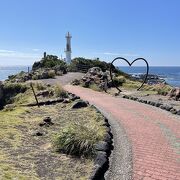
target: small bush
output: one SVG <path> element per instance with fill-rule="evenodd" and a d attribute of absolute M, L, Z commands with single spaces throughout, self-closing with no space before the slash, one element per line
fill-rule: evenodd
<path fill-rule="evenodd" d="M 72 60 L 70 65 L 68 65 L 68 71 L 79 72 L 87 73 L 88 69 L 92 68 L 93 67 L 97 67 L 101 68 L 103 72 L 108 71 L 106 70 L 110 70 L 110 68 L 111 64 L 104 61 L 100 61 L 98 57 L 98 59 L 88 59 L 81 57 L 77 57 Z M 120 75 L 128 75 L 123 72 L 115 68 L 115 66 L 112 66 L 112 70 L 114 73 L 118 73 Z"/>
<path fill-rule="evenodd" d="M 57 56 L 53 55 L 48 55 L 44 58 L 43 58 L 39 61 L 34 63 L 32 67 L 32 70 L 36 70 L 40 68 L 55 68 L 55 70 L 63 70 L 63 73 L 66 73 L 67 72 L 67 68 L 66 63 L 58 58 Z"/>
<path fill-rule="evenodd" d="M 95 91 L 102 91 L 102 89 L 100 89 L 100 87 L 96 84 L 90 84 L 89 88 Z"/>
<path fill-rule="evenodd" d="M 49 70 L 48 73 L 48 78 L 54 78 L 55 76 L 56 75 L 54 70 Z"/>
<path fill-rule="evenodd" d="M 79 156 L 93 156 L 95 151 L 94 146 L 94 144 L 98 142 L 97 132 L 97 128 L 95 128 L 95 125 L 92 127 L 82 124 L 78 124 L 74 123 L 69 125 L 65 128 L 55 137 L 54 144 L 56 150 L 64 153 Z"/>
<path fill-rule="evenodd" d="M 122 86 L 123 84 L 124 82 L 125 84 L 126 80 L 124 77 L 115 77 L 113 80 L 113 85 L 116 86 Z"/>
<path fill-rule="evenodd" d="M 20 83 L 12 83 L 9 82 L 5 83 L 2 90 L 3 92 L 3 99 L 2 97 L 0 105 L 1 107 L 7 104 L 10 104 L 14 102 L 14 98 L 17 94 L 22 93 L 23 93 L 27 90 L 27 86 Z"/>
<path fill-rule="evenodd" d="M 38 80 L 38 76 L 37 75 L 33 75 L 32 78 L 32 80 Z"/>
<path fill-rule="evenodd" d="M 40 90 L 45 90 L 46 88 L 46 86 L 41 83 L 36 83 L 35 86 L 37 89 L 37 90 L 42 91 Z"/>
<path fill-rule="evenodd" d="M 13 95 L 14 94 L 23 93 L 27 90 L 27 86 L 20 83 L 6 83 L 3 88 L 3 89 L 4 94 L 9 94 Z"/>
<path fill-rule="evenodd" d="M 65 91 L 61 85 L 56 85 L 55 88 L 55 93 L 57 97 L 67 98 L 68 96 L 67 92 Z"/>

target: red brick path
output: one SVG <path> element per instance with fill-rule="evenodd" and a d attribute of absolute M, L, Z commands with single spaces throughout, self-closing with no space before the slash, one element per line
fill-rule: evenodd
<path fill-rule="evenodd" d="M 104 93 L 96 92 L 89 89 L 82 88 L 77 86 L 65 85 L 66 90 L 67 90 L 96 105 L 103 108 L 106 112 L 110 112 L 117 120 L 119 120 L 124 127 L 129 138 L 132 144 L 133 160 L 133 180 L 139 179 L 148 180 L 152 179 L 161 180 L 180 180 L 180 118 L 174 116 L 169 113 L 154 107 L 129 100 L 121 98 L 116 98 L 111 96 Z"/>

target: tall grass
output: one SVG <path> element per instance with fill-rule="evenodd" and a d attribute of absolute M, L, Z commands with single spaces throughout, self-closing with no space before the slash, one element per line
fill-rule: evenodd
<path fill-rule="evenodd" d="M 57 84 L 55 87 L 55 95 L 58 97 L 67 98 L 68 96 L 68 94 L 63 88 L 60 84 Z"/>
<path fill-rule="evenodd" d="M 62 130 L 61 131 L 55 138 L 54 143 L 54 145 L 57 151 L 60 151 L 65 153 L 68 154 L 79 156 L 85 156 L 92 157 L 94 154 L 95 153 L 94 144 L 103 139 L 104 129 L 96 124 L 86 124 L 72 123 Z"/>
<path fill-rule="evenodd" d="M 43 90 L 47 89 L 46 88 L 46 87 L 44 84 L 40 83 L 36 83 L 35 86 L 36 87 L 38 91 Z"/>

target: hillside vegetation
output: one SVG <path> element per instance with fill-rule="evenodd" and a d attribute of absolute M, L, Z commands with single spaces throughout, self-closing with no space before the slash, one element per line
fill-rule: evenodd
<path fill-rule="evenodd" d="M 97 113 L 96 109 L 87 104 L 86 107 L 72 108 L 76 103 L 80 101 L 78 97 L 72 95 L 66 92 L 60 85 L 56 86 L 49 86 L 38 83 L 34 83 L 33 86 L 37 95 L 39 102 L 46 102 L 47 105 L 39 106 L 41 107 L 35 106 L 36 102 L 31 89 L 28 83 L 24 84 L 13 84 L 8 83 L 5 87 L 6 92 L 12 91 L 14 93 L 11 96 L 7 94 L 7 102 L 12 104 L 4 104 L 4 108 L 0 112 L 0 140 L 0 179 L 33 179 L 37 180 L 44 179 L 73 179 L 87 179 L 90 177 L 93 167 L 93 158 L 95 151 L 95 144 L 104 139 L 105 127 L 103 126 L 104 118 L 100 113 Z M 51 102 L 56 102 L 58 99 L 58 103 L 49 104 Z"/>

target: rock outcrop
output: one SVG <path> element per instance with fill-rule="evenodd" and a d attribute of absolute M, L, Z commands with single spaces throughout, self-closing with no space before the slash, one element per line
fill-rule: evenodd
<path fill-rule="evenodd" d="M 79 80 L 75 79 L 72 83 L 74 85 L 82 85 L 83 87 L 87 87 L 87 88 L 91 86 L 92 85 L 94 85 L 101 90 L 107 90 L 107 88 L 112 87 L 112 82 L 110 78 L 110 72 L 108 71 L 104 72 L 100 69 L 102 68 L 96 67 L 92 67 L 94 68 L 90 68 L 83 78 Z"/>

